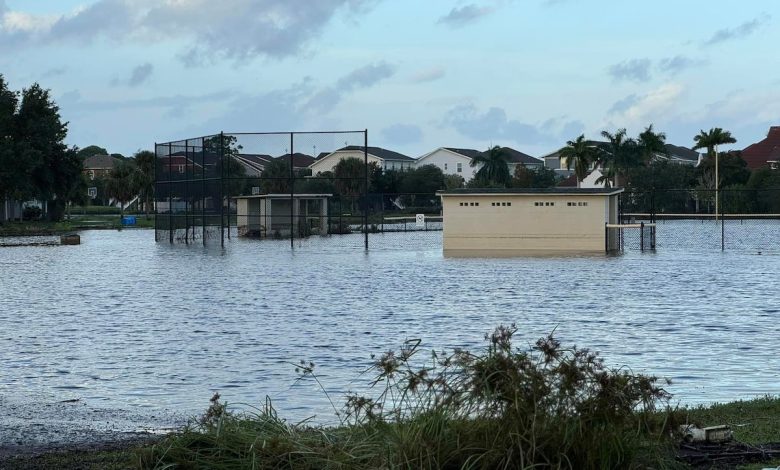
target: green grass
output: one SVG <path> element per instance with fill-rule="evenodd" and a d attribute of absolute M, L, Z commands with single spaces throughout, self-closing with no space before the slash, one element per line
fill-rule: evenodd
<path fill-rule="evenodd" d="M 692 408 L 685 410 L 689 422 L 704 426 L 711 426 L 725 424 L 730 426 L 737 441 L 752 445 L 774 442 L 780 442 L 780 397 L 765 397 L 748 401 L 740 401 L 703 407 Z"/>
<path fill-rule="evenodd" d="M 70 219 L 58 222 L 38 221 L 12 221 L 0 223 L 0 236 L 22 236 L 45 235 L 57 235 L 81 230 L 94 229 L 111 229 L 154 228 L 154 216 L 147 220 L 144 215 L 136 215 L 136 226 L 122 226 L 119 215 L 73 215 Z"/>
<path fill-rule="evenodd" d="M 118 450 L 81 451 L 58 452 L 32 457 L 18 457 L 0 461 L 0 468 L 6 468 L 18 470 L 42 470 L 47 469 L 70 470 L 123 470 L 139 468 L 140 462 L 139 457 L 141 450 L 129 448 Z"/>
<path fill-rule="evenodd" d="M 563 348 L 552 336 L 538 340 L 532 352 L 514 348 L 510 342 L 516 328 L 499 328 L 488 338 L 488 347 L 478 354 L 457 350 L 450 354 L 431 354 L 427 360 L 419 359 L 419 341 L 408 342 L 398 351 L 386 353 L 373 360 L 374 395 L 348 395 L 338 415 L 341 425 L 315 428 L 307 423 L 292 424 L 278 416 L 269 399 L 263 407 L 252 413 L 232 413 L 216 394 L 206 415 L 187 429 L 162 441 L 142 456 L 142 468 L 291 469 L 464 468 L 548 468 L 603 469 L 682 468 L 673 458 L 673 443 L 668 430 L 674 426 L 674 413 L 660 411 L 668 396 L 654 378 L 606 368 L 599 356 L 586 350 Z M 301 380 L 309 380 L 324 389 L 314 373 L 314 363 L 297 365 Z"/>

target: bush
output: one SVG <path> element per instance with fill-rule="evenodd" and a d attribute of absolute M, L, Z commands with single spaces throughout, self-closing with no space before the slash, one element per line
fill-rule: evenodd
<path fill-rule="evenodd" d="M 28 206 L 23 209 L 22 216 L 23 220 L 27 221 L 38 220 L 42 217 L 42 209 L 37 206 Z"/>
<path fill-rule="evenodd" d="M 375 396 L 347 395 L 339 427 L 319 428 L 290 424 L 278 417 L 269 400 L 255 415 L 235 415 L 215 398 L 206 416 L 196 425 L 158 445 L 145 457 L 147 464 L 183 468 L 570 468 L 574 469 L 637 468 L 645 464 L 665 467 L 671 414 L 656 412 L 670 397 L 655 378 L 607 368 L 597 354 L 578 348 L 564 349 L 552 335 L 540 339 L 530 351 L 515 349 L 511 343 L 516 327 L 500 327 L 487 337 L 488 347 L 480 355 L 457 349 L 451 355 L 431 353 L 431 359 L 419 365 L 420 340 L 407 342 L 399 351 L 390 351 L 373 360 Z M 297 370 L 320 385 L 312 363 L 301 363 Z"/>

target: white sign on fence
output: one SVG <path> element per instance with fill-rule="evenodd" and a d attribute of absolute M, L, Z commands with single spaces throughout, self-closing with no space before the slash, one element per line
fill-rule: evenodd
<path fill-rule="evenodd" d="M 425 215 L 423 214 L 416 214 L 416 227 L 420 228 L 424 228 L 425 226 Z"/>
<path fill-rule="evenodd" d="M 97 196 L 97 187 L 89 187 L 88 190 L 88 197 L 92 198 L 90 199 L 95 199 Z"/>

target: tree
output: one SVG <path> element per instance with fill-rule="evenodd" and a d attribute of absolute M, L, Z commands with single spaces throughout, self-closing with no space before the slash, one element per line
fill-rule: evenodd
<path fill-rule="evenodd" d="M 666 135 L 662 132 L 656 133 L 653 129 L 653 124 L 650 124 L 643 132 L 639 134 L 637 141 L 642 162 L 645 164 L 649 164 L 657 154 L 668 155 L 668 150 L 665 145 L 666 141 Z"/>
<path fill-rule="evenodd" d="M 266 164 L 261 176 L 261 184 L 260 182 L 261 191 L 265 194 L 269 194 L 290 193 L 290 167 L 288 161 L 281 159 L 275 159 Z"/>
<path fill-rule="evenodd" d="M 77 156 L 83 160 L 92 156 L 99 155 L 109 155 L 108 151 L 104 148 L 100 147 L 96 145 L 91 145 L 77 151 Z"/>
<path fill-rule="evenodd" d="M 717 127 L 710 129 L 707 133 L 702 129 L 698 135 L 694 137 L 695 144 L 693 148 L 695 150 L 703 148 L 707 148 L 707 156 L 711 158 L 714 157 L 715 165 L 714 187 L 716 192 L 715 202 L 716 202 L 715 208 L 716 218 L 717 218 L 719 199 L 718 201 L 717 193 L 720 187 L 719 164 L 719 158 L 717 148 L 720 145 L 733 143 L 737 142 L 730 132 Z"/>
<path fill-rule="evenodd" d="M 474 179 L 478 182 L 487 185 L 492 184 L 506 187 L 511 181 L 511 176 L 509 170 L 507 157 L 502 148 L 498 146 L 494 146 L 486 152 L 481 153 L 473 158 L 469 165 L 473 167 L 479 167 Z"/>
<path fill-rule="evenodd" d="M 603 176 L 596 180 L 597 183 L 605 182 L 609 186 L 611 178 L 616 188 L 621 184 L 626 173 L 632 168 L 636 168 L 642 164 L 641 156 L 639 147 L 634 139 L 626 137 L 626 129 L 620 129 L 613 134 L 607 131 L 602 131 L 600 135 L 609 141 L 607 146 L 599 149 L 599 153 L 598 162 L 602 167 Z"/>
<path fill-rule="evenodd" d="M 339 197 L 347 197 L 350 201 L 351 212 L 355 213 L 355 199 L 366 190 L 366 165 L 361 159 L 355 158 L 346 158 L 339 161 L 333 169 L 334 181 L 334 185 Z M 368 171 L 370 176 L 376 168 L 376 164 L 373 163 L 369 165 Z"/>
<path fill-rule="evenodd" d="M 51 100 L 49 91 L 41 88 L 37 83 L 22 91 L 22 99 L 16 118 L 16 140 L 17 158 L 21 158 L 31 169 L 32 196 L 47 202 L 49 221 L 61 220 L 64 211 L 68 193 L 81 176 L 82 164 L 74 152 L 68 152 L 64 140 L 67 134 L 67 124 L 61 122 L 58 106 Z"/>
<path fill-rule="evenodd" d="M 574 172 L 577 179 L 577 187 L 580 187 L 582 180 L 588 175 L 591 165 L 597 160 L 598 154 L 592 143 L 586 140 L 584 134 L 578 137 L 573 141 L 568 141 L 567 146 L 560 149 L 559 154 L 560 158 L 565 160 L 567 169 L 574 167 Z"/>
<path fill-rule="evenodd" d="M 717 146 L 727 144 L 736 143 L 737 141 L 731 134 L 729 131 L 725 131 L 721 128 L 715 127 L 706 132 L 702 129 L 699 134 L 694 137 L 695 144 L 693 150 L 703 149 L 706 148 L 708 157 L 714 157 L 716 154 L 716 150 Z"/>
<path fill-rule="evenodd" d="M 444 176 L 444 186 L 446 190 L 463 188 L 465 183 L 464 179 L 462 176 L 454 174 L 448 174 Z"/>
<path fill-rule="evenodd" d="M 517 165 L 512 182 L 512 187 L 519 188 L 546 188 L 553 187 L 558 183 L 558 178 L 554 170 L 548 168 L 542 167 L 530 169 L 523 165 Z"/>
<path fill-rule="evenodd" d="M 14 126 L 14 122 L 18 104 L 18 97 L 16 93 L 8 89 L 7 85 L 2 75 L 0 75 L 0 204 L 5 198 L 9 198 L 19 193 L 19 183 L 24 181 L 25 173 L 18 167 L 14 149 L 15 145 Z"/>
<path fill-rule="evenodd" d="M 137 151 L 134 156 L 136 167 L 136 171 L 134 174 L 135 180 L 134 184 L 138 190 L 144 203 L 145 216 L 147 220 L 150 219 L 150 211 L 151 203 L 154 192 L 154 184 L 155 174 L 156 156 L 154 152 L 148 151 Z"/>
<path fill-rule="evenodd" d="M 137 195 L 138 189 L 135 185 L 136 181 L 134 174 L 137 170 L 133 164 L 124 161 L 119 163 L 110 173 L 106 181 L 106 190 L 110 196 L 120 203 L 120 217 L 124 216 L 125 205 Z"/>

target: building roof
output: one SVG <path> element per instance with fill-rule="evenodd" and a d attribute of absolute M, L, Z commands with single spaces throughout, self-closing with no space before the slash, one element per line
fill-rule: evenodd
<path fill-rule="evenodd" d="M 414 161 L 415 159 L 397 152 L 389 150 L 380 147 L 376 147 L 368 146 L 367 149 L 368 153 L 384 160 L 393 160 L 410 161 Z M 367 147 L 359 146 L 347 146 L 337 150 L 342 151 L 348 150 L 352 151 L 357 150 L 361 151 Z"/>
<path fill-rule="evenodd" d="M 509 147 L 501 147 L 501 149 L 507 157 L 507 161 L 510 163 L 532 164 L 543 165 L 543 160 L 533 157 L 522 152 L 516 150 Z"/>
<path fill-rule="evenodd" d="M 301 153 L 295 152 L 292 157 L 293 165 L 294 168 L 305 168 L 315 162 L 315 158 L 309 155 Z M 276 158 L 289 162 L 290 158 L 290 153 L 278 157 Z"/>
<path fill-rule="evenodd" d="M 665 144 L 665 147 L 668 152 L 670 156 L 676 157 L 680 159 L 698 162 L 699 158 L 699 153 L 689 148 L 683 146 L 679 146 L 671 144 Z"/>
<path fill-rule="evenodd" d="M 254 163 L 263 164 L 270 162 L 274 158 L 269 155 L 263 154 L 246 154 L 240 153 L 242 154 L 235 155 L 239 158 L 247 160 Z"/>
<path fill-rule="evenodd" d="M 780 153 L 780 126 L 771 126 L 766 138 L 745 148 L 742 152 L 742 157 L 747 163 L 749 169 L 754 169 L 766 166 L 768 161 L 777 159 Z"/>
<path fill-rule="evenodd" d="M 623 192 L 624 188 L 587 188 L 565 187 L 557 187 L 553 188 L 462 188 L 436 192 L 439 195 L 479 195 L 483 194 L 487 195 L 506 194 L 544 194 L 551 195 L 562 194 L 611 195 Z"/>
<path fill-rule="evenodd" d="M 473 149 L 455 148 L 443 147 L 443 148 L 452 152 L 457 153 L 464 156 L 469 158 L 473 158 L 481 154 L 483 152 Z"/>
<path fill-rule="evenodd" d="M 85 159 L 83 163 L 83 168 L 86 170 L 94 170 L 98 169 L 103 170 L 110 170 L 116 167 L 121 160 L 115 157 L 107 155 L 93 155 Z"/>
<path fill-rule="evenodd" d="M 577 187 L 577 175 L 573 173 L 571 175 L 561 181 L 556 185 L 558 188 L 569 187 Z"/>

